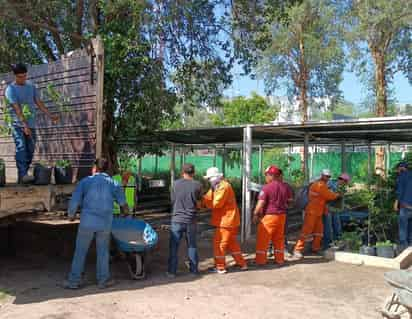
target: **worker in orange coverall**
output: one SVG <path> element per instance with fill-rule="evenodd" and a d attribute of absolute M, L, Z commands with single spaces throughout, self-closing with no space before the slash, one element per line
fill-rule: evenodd
<path fill-rule="evenodd" d="M 223 178 L 223 174 L 219 172 L 218 168 L 214 167 L 208 169 L 205 178 L 211 183 L 211 188 L 203 197 L 203 204 L 208 208 L 212 209 L 211 225 L 216 227 L 213 240 L 214 246 L 215 268 L 210 271 L 222 274 L 227 273 L 225 260 L 226 250 L 230 251 L 236 263 L 243 270 L 248 270 L 247 264 L 242 255 L 240 246 L 237 240 L 238 229 L 240 224 L 240 216 L 234 191 L 229 182 Z"/>
<path fill-rule="evenodd" d="M 328 182 L 331 176 L 329 169 L 323 169 L 320 179 L 311 184 L 309 188 L 308 203 L 305 209 L 305 213 L 304 222 L 299 240 L 297 242 L 294 249 L 294 258 L 299 259 L 303 258 L 303 252 L 305 244 L 305 241 L 312 241 L 312 252 L 315 253 L 319 252 L 321 248 L 321 242 L 323 234 L 323 228 L 322 217 L 327 211 L 327 202 L 332 201 L 338 198 L 341 194 L 330 191 L 328 187 Z"/>
<path fill-rule="evenodd" d="M 285 244 L 284 233 L 286 218 L 286 212 L 293 195 L 290 189 L 286 184 L 282 182 L 281 176 L 281 172 L 276 166 L 272 165 L 266 169 L 265 174 L 266 185 L 264 185 L 259 195 L 258 202 L 255 209 L 253 219 L 256 224 L 260 218 L 257 230 L 256 255 L 256 265 L 265 265 L 267 262 L 267 251 L 270 241 L 272 241 L 275 249 L 275 262 L 280 265 L 284 264 L 284 254 Z"/>

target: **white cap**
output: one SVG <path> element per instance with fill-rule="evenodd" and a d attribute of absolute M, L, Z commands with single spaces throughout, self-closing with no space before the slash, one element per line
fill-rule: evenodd
<path fill-rule="evenodd" d="M 222 177 L 223 175 L 224 174 L 220 173 L 218 168 L 216 167 L 212 167 L 208 169 L 207 168 L 206 176 L 203 177 L 206 179 L 208 179 L 216 177 Z"/>
<path fill-rule="evenodd" d="M 329 176 L 330 178 L 331 174 L 331 173 L 329 169 L 324 169 L 321 171 L 321 175 L 325 176 Z"/>

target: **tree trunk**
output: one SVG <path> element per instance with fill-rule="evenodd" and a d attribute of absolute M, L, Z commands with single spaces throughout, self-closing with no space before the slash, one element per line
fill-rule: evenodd
<path fill-rule="evenodd" d="M 298 77 L 299 77 L 298 83 L 300 106 L 300 110 L 303 122 L 306 122 L 308 119 L 308 110 L 307 89 L 308 73 L 305 58 L 305 48 L 304 43 L 302 37 L 300 37 L 299 42 L 299 48 L 300 52 L 299 61 L 299 73 Z"/>
<path fill-rule="evenodd" d="M 385 117 L 387 110 L 387 94 L 386 89 L 385 64 L 385 55 L 378 51 L 372 53 L 374 59 L 375 65 L 375 74 L 376 96 L 376 105 L 375 114 L 379 117 Z M 377 147 L 375 152 L 375 156 L 376 160 L 375 163 L 375 173 L 383 177 L 387 175 L 385 163 L 385 151 L 384 147 Z"/>
<path fill-rule="evenodd" d="M 383 54 L 379 52 L 373 53 L 375 65 L 375 71 L 376 93 L 377 102 L 375 112 L 378 117 L 382 117 L 386 116 L 387 108 L 386 75 L 385 74 L 385 59 Z"/>

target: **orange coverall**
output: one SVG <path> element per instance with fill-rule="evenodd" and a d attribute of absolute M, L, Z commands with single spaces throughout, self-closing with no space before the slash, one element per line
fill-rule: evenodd
<path fill-rule="evenodd" d="M 211 225 L 216 227 L 213 241 L 214 245 L 214 255 L 216 268 L 220 270 L 224 270 L 226 266 L 225 260 L 226 250 L 230 251 L 237 265 L 241 267 L 245 266 L 246 262 L 242 255 L 240 246 L 237 239 L 238 228 L 240 224 L 240 216 L 236 201 L 235 193 L 232 187 L 226 180 L 222 180 L 217 186 L 215 190 L 210 189 L 203 197 L 203 204 L 208 208 L 212 209 Z"/>
<path fill-rule="evenodd" d="M 309 189 L 309 201 L 305 209 L 304 223 L 302 229 L 300 237 L 295 246 L 295 251 L 300 252 L 304 250 L 305 241 L 312 241 L 312 251 L 317 252 L 321 249 L 321 241 L 323 234 L 323 230 L 322 215 L 327 212 L 327 202 L 334 200 L 340 195 L 329 190 L 326 181 L 319 180 L 311 185 Z"/>

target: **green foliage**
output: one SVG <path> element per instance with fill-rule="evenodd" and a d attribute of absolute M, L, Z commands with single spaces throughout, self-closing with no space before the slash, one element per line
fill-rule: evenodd
<path fill-rule="evenodd" d="M 379 0 L 371 1 L 367 0 L 353 1 L 348 9 L 347 24 L 345 29 L 346 35 L 346 39 L 350 49 L 352 66 L 357 72 L 374 95 L 372 100 L 375 112 L 378 112 L 378 105 L 382 108 L 385 114 L 388 112 L 386 96 L 389 95 L 387 91 L 396 72 L 403 72 L 412 84 L 412 56 L 411 52 L 412 42 L 412 30 L 410 22 L 412 18 L 412 3 L 408 0 L 391 0 L 393 1 Z M 378 76 L 381 72 L 383 78 Z"/>
<path fill-rule="evenodd" d="M 55 167 L 63 168 L 67 168 L 71 167 L 71 162 L 69 160 L 65 160 L 61 159 L 63 160 L 57 160 L 55 164 Z"/>
<path fill-rule="evenodd" d="M 135 155 L 124 152 L 122 152 L 118 154 L 117 159 L 117 164 L 119 169 L 119 173 L 121 174 L 128 171 L 133 172 L 131 171 L 136 171 L 136 167 L 137 163 L 136 164 L 137 159 Z"/>
<path fill-rule="evenodd" d="M 264 98 L 253 92 L 251 98 L 241 97 L 237 97 L 231 100 L 223 102 L 223 106 L 220 113 L 211 116 L 213 123 L 217 126 L 230 126 L 248 124 L 261 124 L 268 123 L 275 120 L 277 113 L 277 109 L 269 104 Z"/>
<path fill-rule="evenodd" d="M 341 242 L 342 240 L 345 244 L 345 250 L 347 250 L 355 252 L 359 252 L 359 250 L 362 244 L 361 236 L 360 232 L 356 231 L 352 231 L 354 232 L 343 232 L 341 238 Z"/>
<path fill-rule="evenodd" d="M 21 105 L 22 107 L 22 113 L 25 120 L 29 120 L 31 119 L 33 115 L 30 108 L 28 104 L 23 104 Z"/>
<path fill-rule="evenodd" d="M 71 101 L 70 97 L 65 96 L 58 91 L 56 89 L 52 84 L 48 84 L 46 88 L 46 93 L 48 97 L 52 100 L 57 107 L 60 113 L 61 112 L 66 112 L 66 113 L 71 111 L 70 107 L 68 105 Z"/>
<path fill-rule="evenodd" d="M 0 171 L 3 171 L 5 168 L 5 163 L 4 159 L 0 159 Z"/>
<path fill-rule="evenodd" d="M 132 139 L 137 136 L 149 133 L 169 125 L 178 125 L 180 114 L 176 115 L 174 108 L 178 101 L 184 108 L 182 113 L 184 119 L 196 108 L 208 106 L 213 107 L 219 104 L 221 94 L 231 80 L 230 68 L 233 63 L 227 25 L 230 7 L 218 0 L 152 1 L 138 1 L 132 0 L 77 2 L 62 0 L 49 1 L 46 6 L 34 1 L 25 1 L 17 3 L 11 0 L 0 0 L 0 36 L 6 40 L 3 48 L 0 44 L 0 52 L 5 52 L 0 61 L 0 70 L 9 71 L 9 63 L 15 63 L 16 57 L 27 63 L 38 63 L 57 60 L 61 55 L 78 48 L 88 47 L 90 38 L 100 35 L 104 42 L 105 51 L 104 124 L 104 151 L 114 164 L 118 141 L 125 139 Z M 49 96 L 53 97 L 60 110 L 65 112 L 68 101 L 48 88 Z"/>
<path fill-rule="evenodd" d="M 339 11 L 334 2 L 319 0 L 303 0 L 301 1 L 262 1 L 254 6 L 251 12 L 246 2 L 239 5 L 241 13 L 235 23 L 240 32 L 235 41 L 240 59 L 246 66 L 246 71 L 254 69 L 256 73 L 264 77 L 266 90 L 270 92 L 286 85 L 289 98 L 299 96 L 301 104 L 301 114 L 304 119 L 308 115 L 306 106 L 313 98 L 327 96 L 334 98 L 340 95 L 339 86 L 344 66 L 344 58 L 339 27 Z"/>
<path fill-rule="evenodd" d="M 383 242 L 378 242 L 376 243 L 376 247 L 391 247 L 395 244 L 389 240 L 388 240 Z"/>
<path fill-rule="evenodd" d="M 10 103 L 6 97 L 4 97 L 3 100 L 4 103 L 2 107 L 3 115 L 3 119 L 4 125 L 0 125 L 0 136 L 10 136 L 11 134 L 11 128 L 12 120 L 9 108 L 8 107 L 8 106 Z"/>

